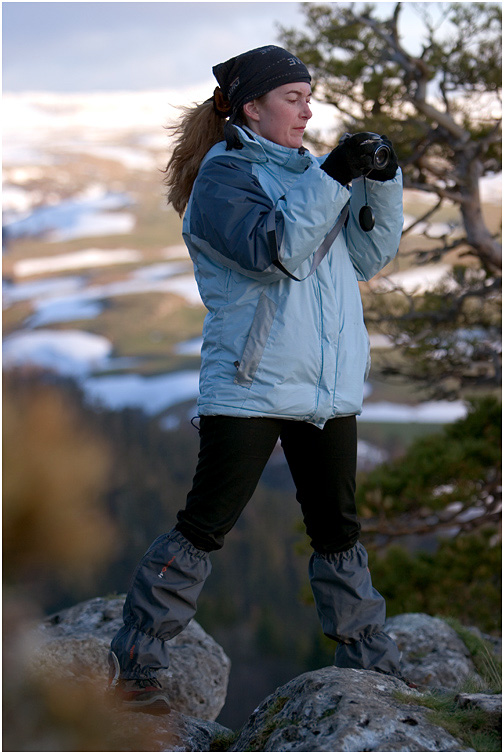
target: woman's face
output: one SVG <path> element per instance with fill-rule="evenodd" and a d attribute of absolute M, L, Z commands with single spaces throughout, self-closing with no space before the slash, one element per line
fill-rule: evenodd
<path fill-rule="evenodd" d="M 286 84 L 272 90 L 262 97 L 245 104 L 243 108 L 247 123 L 251 130 L 269 140 L 282 146 L 299 149 L 302 145 L 303 135 L 308 121 L 312 116 L 309 104 L 311 97 L 311 86 L 305 82 Z"/>

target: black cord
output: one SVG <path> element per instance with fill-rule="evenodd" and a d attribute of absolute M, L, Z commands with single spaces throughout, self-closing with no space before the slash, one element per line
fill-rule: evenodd
<path fill-rule="evenodd" d="M 359 213 L 359 222 L 360 226 L 363 231 L 367 232 L 371 231 L 374 227 L 375 223 L 375 219 L 371 208 L 367 202 L 367 189 L 366 178 L 364 175 L 363 179 L 364 183 L 365 201 L 365 205 L 361 209 Z"/>

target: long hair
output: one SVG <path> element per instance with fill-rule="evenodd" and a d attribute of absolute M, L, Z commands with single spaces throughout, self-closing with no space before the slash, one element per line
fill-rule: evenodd
<path fill-rule="evenodd" d="M 167 194 L 167 200 L 181 216 L 184 212 L 201 163 L 205 155 L 212 146 L 225 138 L 224 133 L 225 120 L 217 115 L 214 109 L 212 99 L 192 107 L 183 107 L 181 116 L 178 123 L 167 128 L 174 139 L 174 147 L 170 158 L 164 171 L 165 175 L 164 182 L 168 189 Z"/>

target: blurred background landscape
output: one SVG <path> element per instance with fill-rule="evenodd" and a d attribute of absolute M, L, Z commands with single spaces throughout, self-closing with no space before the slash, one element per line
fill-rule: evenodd
<path fill-rule="evenodd" d="M 166 126 L 176 118 L 178 106 L 208 98 L 213 90 L 210 67 L 247 47 L 282 42 L 276 24 L 303 26 L 301 7 L 293 3 L 4 3 L 3 195 L 4 568 L 7 616 L 47 614 L 91 597 L 123 593 L 136 563 L 154 537 L 170 528 L 191 484 L 198 450 L 198 433 L 190 423 L 196 412 L 201 331 L 205 314 L 181 235 L 181 219 L 164 201 L 162 180 L 170 146 Z M 388 615 L 412 611 L 449 616 L 498 636 L 500 632 L 500 395 L 498 378 L 458 380 L 446 390 L 447 375 L 431 371 L 436 359 L 428 352 L 422 379 L 407 373 L 408 353 L 400 350 L 401 338 L 379 308 L 382 300 L 399 294 L 432 307 L 434 295 L 445 299 L 455 284 L 466 285 L 469 273 L 493 281 L 499 276 L 458 246 L 435 253 L 465 231 L 459 208 L 415 187 L 405 190 L 405 234 L 398 257 L 380 279 L 362 286 L 373 358 L 359 429 L 359 503 L 375 586 L 387 597 Z M 332 663 L 333 644 L 322 636 L 309 594 L 307 568 L 309 554 L 288 470 L 277 448 L 254 497 L 222 551 L 213 555 L 213 572 L 202 595 L 197 619 L 233 660 L 228 700 L 218 721 L 236 729 L 267 694 L 296 674 Z M 498 351 L 500 304 L 496 293 L 475 307 L 486 321 L 458 327 L 457 340 L 473 373 L 489 373 L 480 365 Z M 495 237 L 501 231 L 501 169 L 486 170 L 479 181 L 484 222 Z M 344 115 L 328 103 L 314 101 L 313 146 L 333 143 L 345 128 Z M 485 356 L 474 357 L 475 341 L 489 343 Z M 180 31 L 191 29 L 190 44 L 180 42 Z"/>

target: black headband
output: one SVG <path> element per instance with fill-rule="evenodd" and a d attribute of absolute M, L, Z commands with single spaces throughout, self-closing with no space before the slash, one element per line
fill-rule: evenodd
<path fill-rule="evenodd" d="M 282 48 L 271 45 L 251 50 L 213 67 L 213 73 L 219 84 L 227 110 L 223 115 L 236 114 L 244 104 L 262 96 L 268 92 L 284 84 L 302 82 L 311 83 L 311 77 L 306 67 L 298 58 Z M 216 103 L 217 108 L 221 107 L 220 103 Z"/>

